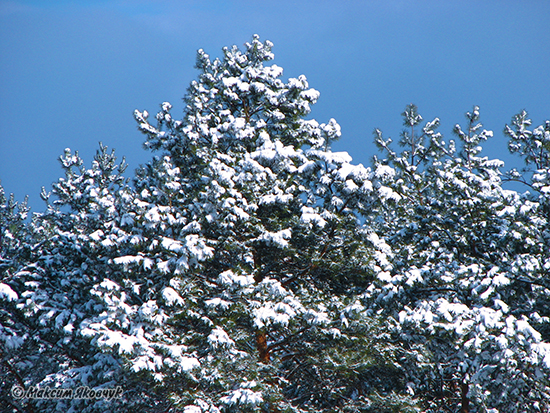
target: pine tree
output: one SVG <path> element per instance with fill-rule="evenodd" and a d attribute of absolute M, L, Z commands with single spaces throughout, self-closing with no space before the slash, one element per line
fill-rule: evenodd
<path fill-rule="evenodd" d="M 86 170 L 80 157 L 67 149 L 59 159 L 66 175 L 52 189 L 57 199 L 44 214 L 36 214 L 27 229 L 29 253 L 13 271 L 14 289 L 17 295 L 16 306 L 12 310 L 12 318 L 19 321 L 22 330 L 16 345 L 8 347 L 14 368 L 10 375 L 17 378 L 17 384 L 26 390 L 34 386 L 60 387 L 75 390 L 82 386 L 97 388 L 114 387 L 123 383 L 120 362 L 115 358 L 90 345 L 90 340 L 80 332 L 83 321 L 101 313 L 105 309 L 93 299 L 93 288 L 103 280 L 108 266 L 102 245 L 96 241 L 97 234 L 112 229 L 114 217 L 123 211 L 124 195 L 129 190 L 120 175 L 125 168 L 124 164 L 116 165 L 114 153 L 109 154 L 106 147 L 101 146 L 90 169 Z M 49 411 L 57 409 L 67 411 L 117 411 L 104 399 L 76 399 L 52 399 L 22 400 L 24 408 L 30 411 Z M 50 195 L 43 190 L 42 195 L 48 202 Z"/>
<path fill-rule="evenodd" d="M 349 155 L 330 152 L 330 142 L 341 135 L 335 120 L 319 125 L 315 120 L 303 120 L 318 96 L 303 77 L 281 82 L 282 68 L 263 64 L 273 58 L 270 42 L 261 43 L 256 36 L 243 53 L 236 47 L 224 49 L 224 60 L 212 60 L 201 50 L 198 55 L 199 80 L 190 84 L 183 121 L 173 120 L 168 103 L 162 103 L 155 127 L 148 122 L 148 113 L 135 111 L 140 129 L 148 136 L 145 146 L 162 153 L 138 172 L 135 183 L 138 198 L 135 218 L 145 245 L 138 248 L 159 254 L 150 261 L 142 260 L 138 253 L 123 260 L 133 267 L 134 282 L 154 274 L 155 281 L 148 284 L 148 297 L 162 298 L 172 311 L 163 326 L 177 330 L 154 338 L 163 345 L 178 346 L 188 359 L 189 371 L 173 370 L 190 390 L 173 393 L 174 404 L 191 409 L 291 411 L 307 409 L 336 411 L 341 406 L 368 405 L 377 386 L 359 378 L 376 366 L 397 383 L 403 380 L 397 369 L 397 350 L 382 347 L 375 319 L 367 316 L 366 308 L 355 304 L 354 290 L 368 283 L 374 259 L 369 234 L 353 211 L 358 207 L 367 208 L 372 198 L 371 170 L 352 165 Z M 167 383 L 165 372 L 144 363 L 143 370 L 154 370 L 158 382 Z M 352 349 L 359 342 L 371 348 L 359 357 Z M 350 357 L 356 360 L 354 372 L 350 372 L 345 361 Z M 141 365 L 134 358 L 133 367 Z"/>
<path fill-rule="evenodd" d="M 7 199 L 3 188 L 0 184 L 0 384 L 0 403 L 7 408 L 16 408 L 17 404 L 9 392 L 12 387 L 22 383 L 22 377 L 18 374 L 15 364 L 17 360 L 12 355 L 13 350 L 18 348 L 25 339 L 26 328 L 19 318 L 13 316 L 17 313 L 16 303 L 19 297 L 16 291 L 18 282 L 15 274 L 28 252 L 28 238 L 26 234 L 26 221 L 29 210 L 26 200 L 21 203 L 16 202 L 12 193 Z"/>
<path fill-rule="evenodd" d="M 542 219 L 532 220 L 531 213 L 537 206 L 531 201 L 527 202 L 515 192 L 503 190 L 501 184 L 501 161 L 480 157 L 481 142 L 491 137 L 493 132 L 481 130 L 478 106 L 466 114 L 468 124 L 465 130 L 458 125 L 453 129 L 459 140 L 459 151 L 453 141 L 446 145 L 439 134 L 433 133 L 433 126 L 439 124 L 437 119 L 426 124 L 421 135 L 415 137 L 413 128 L 422 120 L 415 107 L 409 106 L 403 115 L 411 131 L 403 134 L 405 149 L 401 154 L 394 153 L 379 131 L 375 132 L 376 142 L 388 155 L 394 191 L 399 194 L 397 205 L 386 212 L 388 218 L 379 224 L 380 232 L 393 247 L 392 271 L 380 273 L 371 294 L 376 302 L 400 320 L 399 333 L 405 341 L 423 344 L 424 369 L 416 373 L 418 387 L 425 395 L 427 411 L 436 411 L 453 406 L 454 411 L 545 411 L 548 407 L 548 343 L 535 328 L 545 329 L 549 320 L 536 313 L 536 303 L 547 302 L 547 289 L 525 285 L 523 271 L 536 267 L 530 264 L 538 247 L 548 251 L 548 239 L 538 233 L 545 225 Z M 538 269 L 546 261 L 538 261 Z"/>

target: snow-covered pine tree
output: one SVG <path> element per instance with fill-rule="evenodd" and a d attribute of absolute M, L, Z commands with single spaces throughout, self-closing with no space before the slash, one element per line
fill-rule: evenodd
<path fill-rule="evenodd" d="M 0 405 L 15 409 L 17 405 L 10 393 L 10 389 L 21 382 L 21 376 L 17 375 L 16 358 L 12 357 L 12 350 L 18 347 L 24 336 L 26 329 L 21 320 L 14 316 L 17 312 L 16 303 L 19 297 L 16 291 L 18 283 L 14 276 L 28 252 L 29 241 L 26 229 L 26 220 L 29 209 L 26 202 L 18 203 L 12 194 L 7 198 L 4 189 L 0 184 Z"/>
<path fill-rule="evenodd" d="M 17 265 L 18 257 L 24 255 L 27 238 L 27 227 L 26 220 L 30 209 L 27 204 L 27 198 L 21 203 L 16 202 L 13 193 L 7 198 L 3 187 L 0 182 L 0 271 L 3 276 L 2 279 L 7 279 L 9 275 Z"/>
<path fill-rule="evenodd" d="M 391 271 L 380 273 L 370 289 L 370 301 L 401 321 L 397 332 L 403 342 L 425 343 L 416 375 L 416 390 L 423 393 L 426 410 L 436 412 L 446 409 L 465 413 L 482 411 L 499 412 L 547 411 L 550 405 L 549 394 L 550 343 L 540 332 L 547 331 L 549 319 L 546 315 L 549 289 L 545 284 L 537 283 L 550 262 L 540 251 L 549 251 L 544 218 L 533 214 L 539 207 L 536 203 L 501 187 L 500 169 L 503 162 L 479 156 L 482 142 L 493 135 L 490 131 L 481 130 L 478 106 L 466 114 L 468 125 L 464 131 L 458 124 L 454 130 L 459 139 L 459 152 L 452 141 L 448 146 L 434 130 L 438 119 L 420 128 L 421 117 L 414 106 L 409 106 L 403 114 L 409 130 L 403 134 L 404 153 L 396 154 L 379 131 L 375 132 L 377 143 L 387 154 L 392 182 L 388 183 L 399 196 L 397 205 L 387 209 L 386 219 L 373 223 L 392 247 Z M 543 136 L 542 128 L 536 136 Z"/>
<path fill-rule="evenodd" d="M 506 125 L 504 132 L 509 138 L 509 148 L 511 153 L 516 153 L 522 157 L 526 165 L 525 169 L 521 171 L 513 170 L 507 173 L 507 179 L 521 182 L 529 187 L 529 192 L 522 194 L 522 200 L 523 208 L 528 212 L 523 220 L 517 222 L 514 229 L 514 236 L 518 241 L 519 246 L 514 267 L 518 279 L 523 285 L 529 296 L 529 300 L 522 299 L 530 310 L 538 315 L 534 321 L 536 328 L 541 334 L 544 342 L 550 342 L 550 327 L 548 323 L 550 315 L 550 283 L 549 279 L 550 261 L 550 120 L 529 131 L 532 122 L 525 110 L 512 117 L 512 126 Z"/>
<path fill-rule="evenodd" d="M 123 213 L 125 197 L 130 191 L 121 175 L 125 165 L 115 165 L 114 155 L 101 145 L 91 169 L 85 169 L 81 158 L 67 149 L 60 160 L 66 176 L 52 187 L 56 199 L 44 214 L 35 214 L 25 233 L 27 237 L 27 254 L 10 273 L 10 284 L 15 292 L 10 318 L 20 327 L 3 346 L 4 355 L 12 367 L 6 376 L 13 383 L 26 390 L 34 386 L 58 387 L 76 390 L 83 385 L 93 388 L 112 388 L 124 384 L 119 360 L 90 344 L 90 339 L 81 334 L 81 322 L 102 313 L 105 309 L 93 298 L 92 289 L 102 282 L 109 269 L 109 251 L 114 242 L 101 244 L 97 234 L 105 232 L 115 236 L 117 229 L 113 224 L 117 215 Z M 14 394 L 7 394 L 14 411 L 70 411 L 74 412 L 119 411 L 110 401 L 103 399 L 15 399 Z M 42 195 L 45 200 L 50 199 L 44 190 Z M 5 391 L 9 393 L 11 388 L 6 386 Z"/>
<path fill-rule="evenodd" d="M 223 49 L 223 58 L 212 61 L 204 51 L 198 51 L 199 78 L 189 88 L 183 120 L 174 120 L 169 103 L 163 103 L 154 125 L 148 122 L 148 112 L 135 112 L 140 129 L 147 135 L 146 147 L 161 152 L 137 173 L 135 184 L 137 196 L 132 214 L 132 229 L 139 240 L 132 254 L 114 259 L 122 267 L 124 279 L 116 279 L 116 288 L 103 292 L 106 301 L 139 294 L 143 309 L 128 315 L 129 323 L 139 323 L 140 327 L 125 332 L 125 338 L 137 348 L 127 356 L 133 370 L 151 373 L 159 388 L 169 389 L 174 406 L 190 411 L 335 411 L 370 406 L 391 406 L 402 411 L 415 408 L 406 393 L 406 377 L 399 372 L 400 350 L 389 345 L 377 322 L 355 299 L 355 294 L 370 281 L 371 267 L 383 260 L 385 244 L 363 226 L 355 212 L 357 208 L 367 209 L 373 198 L 372 171 L 352 164 L 348 154 L 330 152 L 330 143 L 341 134 L 335 120 L 319 125 L 315 120 L 305 120 L 319 93 L 308 86 L 305 76 L 281 82 L 282 68 L 263 65 L 273 58 L 270 42 L 261 43 L 256 36 L 243 53 L 236 47 Z M 87 332 L 100 343 L 115 343 L 109 338 L 118 331 L 110 326 L 91 324 Z M 123 284 L 140 286 L 139 291 L 124 289 Z M 148 324 L 135 314 L 149 314 Z M 385 400 L 378 393 L 393 394 Z"/>

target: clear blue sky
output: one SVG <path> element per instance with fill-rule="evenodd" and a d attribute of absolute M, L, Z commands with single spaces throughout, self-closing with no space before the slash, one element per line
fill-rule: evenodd
<path fill-rule="evenodd" d="M 374 127 L 382 128 L 386 136 L 397 138 L 402 128 L 400 113 L 408 103 L 415 103 L 426 120 L 440 116 L 443 134 L 450 140 L 453 124 L 464 123 L 464 112 L 479 104 L 484 127 L 495 131 L 495 137 L 488 143 L 484 154 L 511 162 L 501 130 L 515 113 L 526 108 L 537 125 L 550 117 L 550 1 L 544 0 L 459 0 L 266 1 L 160 0 L 62 1 L 0 0 L 0 179 L 6 191 L 20 200 L 28 193 L 33 211 L 44 210 L 39 195 L 41 186 L 48 187 L 63 174 L 56 158 L 68 147 L 79 152 L 89 166 L 100 141 L 128 160 L 128 175 L 151 155 L 142 149 L 143 136 L 137 131 L 132 113 L 135 108 L 155 113 L 161 101 L 170 101 L 175 107 L 173 114 L 182 112 L 181 100 L 190 81 L 198 75 L 194 67 L 196 49 L 203 48 L 212 56 L 219 56 L 222 47 L 249 41 L 255 32 L 274 43 L 275 63 L 284 68 L 284 79 L 305 73 L 311 86 L 322 92 L 311 116 L 323 123 L 334 117 L 342 126 L 343 136 L 333 149 L 348 151 L 357 163 L 367 164 L 376 151 L 371 141 Z"/>

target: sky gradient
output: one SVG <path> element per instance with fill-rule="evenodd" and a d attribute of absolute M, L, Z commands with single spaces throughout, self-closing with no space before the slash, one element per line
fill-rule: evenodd
<path fill-rule="evenodd" d="M 0 180 L 7 193 L 14 193 L 18 201 L 28 194 L 33 212 L 45 210 L 39 195 L 42 185 L 47 189 L 63 174 L 57 159 L 66 147 L 79 151 L 88 168 L 100 141 L 128 160 L 128 177 L 139 164 L 149 161 L 151 153 L 142 149 L 143 136 L 137 130 L 132 111 L 139 109 L 155 114 L 162 101 L 172 102 L 174 115 L 181 114 L 186 87 L 198 75 L 194 66 L 197 49 L 202 48 L 213 57 L 220 56 L 222 47 L 248 42 L 255 33 L 274 43 L 275 63 L 284 69 L 283 80 L 305 74 L 311 86 L 321 92 L 320 100 L 312 109 L 311 117 L 323 123 L 334 117 L 342 127 L 343 137 L 332 148 L 349 152 L 355 162 L 368 165 L 376 150 L 372 142 L 372 130 L 379 127 L 396 141 L 403 126 L 400 114 L 408 103 L 415 103 L 426 121 L 439 116 L 445 140 L 451 139 L 454 123 L 465 124 L 464 113 L 479 104 L 483 126 L 495 132 L 494 138 L 486 144 L 484 154 L 516 166 L 508 153 L 502 128 L 521 109 L 527 109 L 536 126 L 550 117 L 550 2 L 545 0 L 490 1 L 422 0 L 305 1 L 121 0 L 60 1 L 0 0 Z"/>

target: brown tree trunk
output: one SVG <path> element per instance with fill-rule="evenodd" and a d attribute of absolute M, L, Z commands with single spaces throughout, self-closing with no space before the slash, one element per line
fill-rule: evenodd
<path fill-rule="evenodd" d="M 269 362 L 270 358 L 270 354 L 269 349 L 267 345 L 267 338 L 265 332 L 259 331 L 258 331 L 256 335 L 256 346 L 259 353 L 260 360 L 265 363 Z"/>
<path fill-rule="evenodd" d="M 463 379 L 460 386 L 461 390 L 461 408 L 460 413 L 469 413 L 469 400 L 467 396 L 468 394 L 469 386 L 467 382 Z"/>

